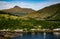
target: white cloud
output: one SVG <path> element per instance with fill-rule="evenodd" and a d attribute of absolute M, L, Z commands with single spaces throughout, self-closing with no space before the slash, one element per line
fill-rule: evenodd
<path fill-rule="evenodd" d="M 34 3 L 22 2 L 12 2 L 0 1 L 0 10 L 4 9 L 8 9 L 14 7 L 16 5 L 17 5 L 23 8 L 31 8 L 37 10 L 41 9 L 45 7 L 53 4 L 60 3 L 60 2 L 54 1 L 56 2 L 44 2 Z"/>

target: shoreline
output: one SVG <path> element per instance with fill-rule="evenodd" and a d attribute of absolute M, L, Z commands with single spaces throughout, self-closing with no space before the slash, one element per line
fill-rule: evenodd
<path fill-rule="evenodd" d="M 37 30 L 33 31 L 22 31 L 24 32 L 18 31 L 19 32 L 15 31 L 0 31 L 0 36 L 7 37 L 13 37 L 22 36 L 23 33 L 29 33 L 27 32 L 36 33 L 41 33 L 39 32 L 44 33 L 48 33 L 52 32 L 52 33 L 56 32 L 60 33 L 60 31 L 52 30 L 46 30 L 42 31 L 44 30 L 36 31 Z"/>
<path fill-rule="evenodd" d="M 24 31 L 20 31 L 16 30 L 17 31 L 11 30 L 13 31 L 9 30 L 8 31 L 6 30 L 4 31 L 0 31 L 1 32 L 60 32 L 60 30 L 30 30 L 26 31 L 28 30 Z"/>

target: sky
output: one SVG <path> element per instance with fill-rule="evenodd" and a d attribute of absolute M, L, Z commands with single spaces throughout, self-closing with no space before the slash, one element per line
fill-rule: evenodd
<path fill-rule="evenodd" d="M 24 8 L 31 8 L 35 10 L 38 10 L 51 5 L 58 3 L 60 3 L 60 0 L 0 0 L 0 10 L 12 8 L 17 5 L 18 6 Z"/>

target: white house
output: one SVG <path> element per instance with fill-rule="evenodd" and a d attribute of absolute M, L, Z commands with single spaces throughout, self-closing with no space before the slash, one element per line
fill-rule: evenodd
<path fill-rule="evenodd" d="M 17 29 L 13 31 L 19 32 L 23 32 L 23 29 Z"/>
<path fill-rule="evenodd" d="M 4 30 L 0 30 L 1 31 L 11 31 L 8 29 L 2 29 Z"/>
<path fill-rule="evenodd" d="M 52 30 L 58 30 L 56 31 L 60 30 L 60 28 L 57 28 Z"/>
<path fill-rule="evenodd" d="M 31 31 L 35 31 L 37 29 L 30 29 Z"/>

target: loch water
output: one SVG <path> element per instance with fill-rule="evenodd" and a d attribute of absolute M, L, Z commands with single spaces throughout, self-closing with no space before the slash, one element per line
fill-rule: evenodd
<path fill-rule="evenodd" d="M 29 32 L 27 33 L 23 33 L 19 36 L 10 38 L 13 39 L 60 39 L 60 33 L 55 33 L 51 32 L 47 33 L 43 32 L 45 33 L 33 33 Z"/>

